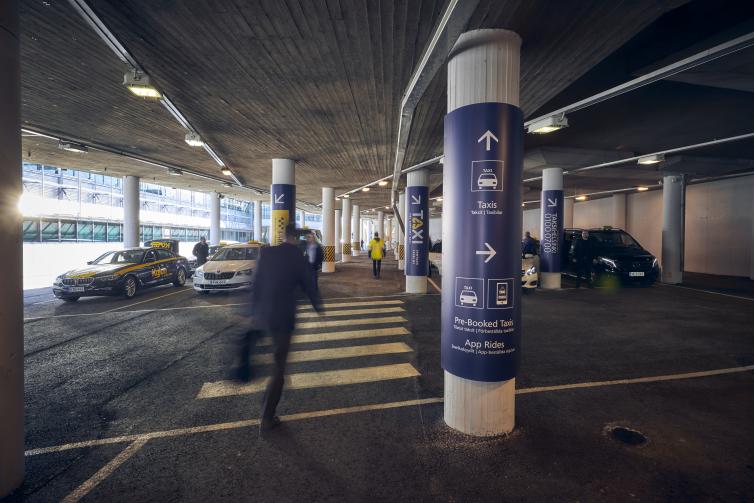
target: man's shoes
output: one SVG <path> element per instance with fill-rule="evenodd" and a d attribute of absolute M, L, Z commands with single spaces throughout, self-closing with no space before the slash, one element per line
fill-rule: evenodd
<path fill-rule="evenodd" d="M 273 418 L 269 419 L 263 418 L 260 423 L 260 428 L 259 433 L 261 437 L 268 433 L 272 430 L 280 426 L 282 422 L 278 416 L 274 416 Z"/>
<path fill-rule="evenodd" d="M 232 374 L 231 380 L 242 383 L 248 383 L 252 381 L 255 376 L 253 371 L 248 367 L 240 367 L 235 370 Z"/>

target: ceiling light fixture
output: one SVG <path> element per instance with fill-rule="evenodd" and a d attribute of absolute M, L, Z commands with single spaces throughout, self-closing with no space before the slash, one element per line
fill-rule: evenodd
<path fill-rule="evenodd" d="M 348 194 L 345 194 L 341 197 L 348 199 L 346 198 L 350 198 L 350 195 Z"/>
<path fill-rule="evenodd" d="M 388 185 L 388 181 L 387 180 L 383 180 L 379 182 L 378 181 L 378 185 L 382 187 L 384 187 Z"/>
<path fill-rule="evenodd" d="M 180 176 L 183 174 L 182 170 L 175 168 L 168 168 L 168 174 L 174 176 Z"/>
<path fill-rule="evenodd" d="M 66 151 L 78 153 L 88 153 L 88 147 L 84 145 L 75 142 L 60 140 L 58 146 L 58 148 Z"/>
<path fill-rule="evenodd" d="M 124 75 L 124 80 L 123 85 L 127 87 L 134 95 L 144 98 L 153 99 L 158 99 L 162 97 L 161 93 L 152 85 L 151 85 L 149 76 L 138 70 L 134 69 Z"/>
<path fill-rule="evenodd" d="M 527 132 L 535 134 L 544 134 L 552 132 L 568 127 L 568 119 L 563 115 L 556 115 L 548 117 L 531 124 L 527 128 Z"/>
<path fill-rule="evenodd" d="M 370 188 L 368 187 L 364 187 L 360 190 L 362 190 L 362 192 L 369 192 L 370 190 Z"/>
<path fill-rule="evenodd" d="M 226 176 L 231 176 L 232 174 L 231 170 L 229 168 L 225 167 L 224 166 L 221 170 L 221 173 Z"/>
<path fill-rule="evenodd" d="M 195 132 L 192 131 L 185 134 L 185 141 L 189 146 L 196 147 L 203 147 L 204 143 L 200 136 Z"/>
<path fill-rule="evenodd" d="M 637 161 L 638 164 L 643 165 L 649 165 L 656 164 L 662 162 L 665 158 L 664 154 L 655 154 L 641 157 Z"/>
<path fill-rule="evenodd" d="M 575 199 L 577 201 L 585 201 L 587 200 L 587 196 L 585 195 L 579 195 L 581 196 L 576 196 Z"/>
<path fill-rule="evenodd" d="M 644 186 L 641 186 L 636 188 L 636 190 L 640 192 L 648 191 L 649 189 L 648 187 Z"/>

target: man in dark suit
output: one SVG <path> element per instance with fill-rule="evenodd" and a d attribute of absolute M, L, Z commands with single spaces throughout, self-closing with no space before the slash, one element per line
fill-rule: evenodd
<path fill-rule="evenodd" d="M 251 312 L 253 319 L 253 328 L 247 334 L 242 356 L 248 373 L 244 376 L 242 371 L 240 377 L 249 379 L 251 374 L 248 370 L 248 355 L 260 333 L 267 333 L 272 337 L 274 345 L 274 370 L 268 384 L 264 398 L 260 432 L 271 430 L 280 424 L 280 419 L 274 415 L 281 396 L 284 382 L 285 367 L 290 345 L 292 333 L 295 327 L 296 301 L 295 291 L 298 286 L 304 290 L 315 310 L 321 313 L 322 309 L 320 298 L 314 287 L 308 264 L 297 245 L 297 234 L 295 225 L 289 224 L 286 228 L 286 241 L 277 246 L 262 248 L 254 275 L 251 299 Z"/>
<path fill-rule="evenodd" d="M 593 256 L 592 243 L 589 238 L 589 232 L 585 230 L 581 234 L 581 239 L 576 240 L 574 244 L 574 253 L 577 264 L 576 273 L 576 288 L 580 288 L 582 276 L 586 281 L 588 288 L 593 288 L 591 275 Z"/>

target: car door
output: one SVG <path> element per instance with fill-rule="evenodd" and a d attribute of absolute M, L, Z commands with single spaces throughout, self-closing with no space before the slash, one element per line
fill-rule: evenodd
<path fill-rule="evenodd" d="M 153 285 L 157 283 L 159 279 L 157 271 L 157 265 L 155 264 L 157 261 L 157 257 L 156 250 L 152 249 L 152 250 L 147 251 L 144 257 L 143 266 L 138 273 L 141 283 L 145 285 Z"/>
<path fill-rule="evenodd" d="M 159 277 L 159 282 L 164 283 L 173 281 L 177 271 L 177 260 L 175 260 L 175 255 L 170 251 L 166 249 L 157 250 L 158 262 L 156 266 Z"/>

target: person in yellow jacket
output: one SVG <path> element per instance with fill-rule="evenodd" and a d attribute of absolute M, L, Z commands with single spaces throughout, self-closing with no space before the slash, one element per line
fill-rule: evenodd
<path fill-rule="evenodd" d="M 379 233 L 375 232 L 374 237 L 370 242 L 368 246 L 368 250 L 373 263 L 373 275 L 375 279 L 379 279 L 381 271 L 381 263 L 384 253 L 384 241 L 380 238 Z"/>

